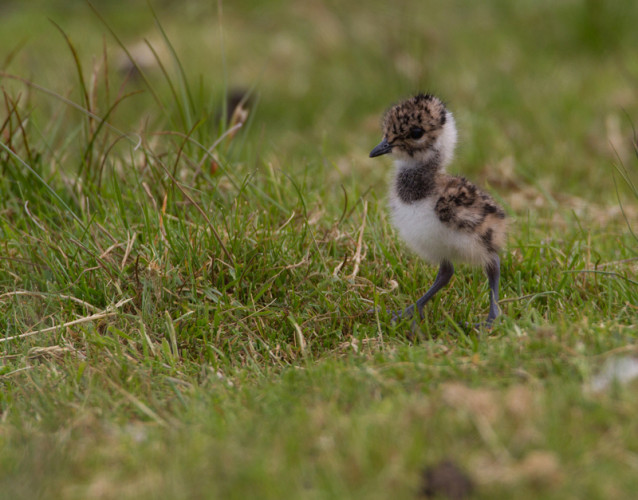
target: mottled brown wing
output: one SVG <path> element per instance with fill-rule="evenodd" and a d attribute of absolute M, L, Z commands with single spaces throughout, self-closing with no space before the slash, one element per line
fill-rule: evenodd
<path fill-rule="evenodd" d="M 435 205 L 435 212 L 441 222 L 450 227 L 459 231 L 476 234 L 483 246 L 490 252 L 496 252 L 504 245 L 506 231 L 505 216 L 504 212 L 489 195 L 481 191 L 473 184 L 461 177 L 445 176 L 441 188 L 441 193 Z"/>

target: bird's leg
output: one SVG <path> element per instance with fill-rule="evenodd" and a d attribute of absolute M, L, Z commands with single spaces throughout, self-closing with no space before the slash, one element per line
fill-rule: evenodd
<path fill-rule="evenodd" d="M 488 317 L 486 323 L 486 327 L 491 327 L 494 320 L 499 314 L 498 304 L 499 296 L 500 263 L 499 255 L 494 255 L 492 261 L 486 265 L 485 270 L 488 280 L 490 291 L 490 307 Z"/>
<path fill-rule="evenodd" d="M 423 309 L 426 303 L 441 289 L 448 284 L 454 273 L 454 268 L 452 263 L 444 260 L 441 264 L 434 282 L 430 288 L 416 303 L 416 307 L 420 318 L 423 319 Z M 415 305 L 411 305 L 402 312 L 399 313 L 395 319 L 410 318 L 412 317 L 414 313 Z"/>

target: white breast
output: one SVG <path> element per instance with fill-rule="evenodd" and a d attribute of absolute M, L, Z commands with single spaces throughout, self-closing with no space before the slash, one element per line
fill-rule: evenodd
<path fill-rule="evenodd" d="M 408 204 L 404 203 L 395 196 L 391 196 L 390 207 L 393 222 L 401 237 L 413 251 L 426 260 L 433 264 L 440 264 L 444 259 L 453 262 L 464 262 L 475 265 L 480 265 L 485 259 L 485 251 L 478 241 L 475 234 L 454 229 L 444 225 L 439 219 L 434 210 L 436 197 L 431 197 Z"/>

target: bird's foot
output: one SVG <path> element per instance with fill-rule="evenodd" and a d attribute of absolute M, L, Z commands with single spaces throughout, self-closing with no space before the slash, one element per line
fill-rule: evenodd
<path fill-rule="evenodd" d="M 466 322 L 465 325 L 467 329 L 484 330 L 492 330 L 494 323 L 494 319 L 496 318 L 489 318 L 489 316 L 486 320 L 478 322 L 479 323 L 470 323 Z"/>
<path fill-rule="evenodd" d="M 391 316 L 391 324 L 396 326 L 398 324 L 406 320 L 412 319 L 410 326 L 410 330 L 406 335 L 409 340 L 413 341 L 423 335 L 423 333 L 418 324 L 417 320 L 414 316 L 415 306 L 413 305 L 403 310 L 397 310 L 390 312 Z M 367 314 L 373 315 L 382 311 L 381 308 L 372 308 L 367 310 Z"/>
<path fill-rule="evenodd" d="M 420 314 L 415 314 L 415 306 L 412 305 L 403 310 L 394 311 L 392 314 L 392 322 L 394 325 L 410 319 L 410 329 L 406 332 L 406 336 L 409 341 L 413 342 L 418 339 L 423 338 L 424 334 L 419 325 L 419 320 L 422 319 Z"/>
<path fill-rule="evenodd" d="M 415 306 L 411 305 L 405 309 L 392 312 L 392 323 L 395 324 L 408 319 L 412 319 L 414 316 Z"/>
<path fill-rule="evenodd" d="M 415 307 L 413 305 L 403 310 L 397 310 L 390 312 L 391 316 L 391 322 L 394 324 L 398 323 L 404 320 L 412 318 L 414 315 L 414 311 Z M 382 308 L 371 308 L 366 311 L 367 314 L 372 315 L 382 312 Z"/>

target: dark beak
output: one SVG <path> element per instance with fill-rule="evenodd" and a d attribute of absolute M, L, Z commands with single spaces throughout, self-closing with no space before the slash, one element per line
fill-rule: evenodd
<path fill-rule="evenodd" d="M 392 151 L 392 147 L 393 146 L 388 143 L 386 137 L 370 152 L 369 156 L 372 157 L 370 158 L 379 156 L 390 153 Z"/>

